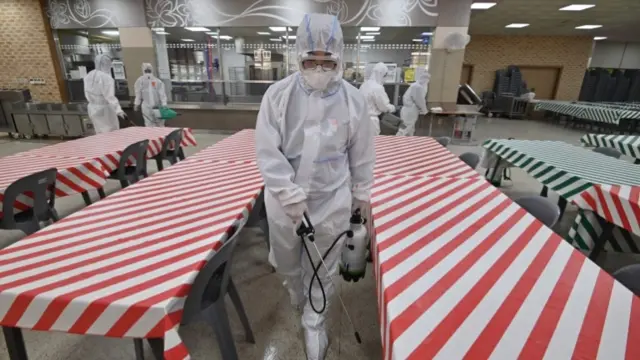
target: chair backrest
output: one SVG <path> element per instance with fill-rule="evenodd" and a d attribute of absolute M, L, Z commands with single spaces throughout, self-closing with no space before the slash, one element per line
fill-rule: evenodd
<path fill-rule="evenodd" d="M 451 142 L 451 138 L 444 136 L 442 137 L 436 138 L 435 140 L 442 145 L 442 146 L 447 147 L 450 142 Z"/>
<path fill-rule="evenodd" d="M 632 264 L 619 269 L 613 273 L 613 277 L 634 293 L 635 295 L 640 296 L 640 264 Z"/>
<path fill-rule="evenodd" d="M 23 231 L 28 235 L 40 229 L 39 221 L 49 220 L 50 210 L 55 207 L 55 192 L 57 172 L 57 168 L 52 168 L 26 176 L 15 181 L 6 188 L 3 198 L 3 207 L 2 228 L 7 229 L 19 229 Z M 24 195 L 33 198 L 32 208 L 28 211 L 32 212 L 32 221 L 28 224 L 18 224 L 15 219 L 14 205 L 19 196 Z"/>
<path fill-rule="evenodd" d="M 608 156 L 618 159 L 620 158 L 621 154 L 622 153 L 617 150 L 612 148 L 602 147 L 597 147 L 592 150 L 592 151 Z"/>
<path fill-rule="evenodd" d="M 128 167 L 128 163 L 131 157 L 135 160 L 135 172 L 136 178 L 134 182 L 138 180 L 139 177 L 146 173 L 147 168 L 147 164 L 146 153 L 148 148 L 149 140 L 144 140 L 137 142 L 130 145 L 123 151 L 119 162 L 118 173 L 119 178 L 126 178 L 126 168 Z"/>
<path fill-rule="evenodd" d="M 476 169 L 480 161 L 480 157 L 477 153 L 467 152 L 460 155 L 459 158 L 469 166 L 474 169 Z"/>
<path fill-rule="evenodd" d="M 516 199 L 515 202 L 532 215 L 545 224 L 549 228 L 553 227 L 557 222 L 560 216 L 560 210 L 557 204 L 545 197 L 539 196 L 527 196 Z"/>
<path fill-rule="evenodd" d="M 185 301 L 182 323 L 187 323 L 199 315 L 202 310 L 203 302 L 211 302 L 216 301 L 219 296 L 226 295 L 230 272 L 230 266 L 238 235 L 242 227 L 238 221 L 227 230 L 224 236 L 222 247 L 216 251 L 199 272 L 191 287 L 190 291 Z"/>
<path fill-rule="evenodd" d="M 161 158 L 166 158 L 168 150 L 174 150 L 172 157 L 177 162 L 178 149 L 180 149 L 182 141 L 182 129 L 177 129 L 168 134 L 164 139 L 162 148 L 161 153 Z"/>

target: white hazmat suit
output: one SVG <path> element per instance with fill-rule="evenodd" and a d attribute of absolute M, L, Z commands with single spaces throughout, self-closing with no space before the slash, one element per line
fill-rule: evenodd
<path fill-rule="evenodd" d="M 119 101 L 115 96 L 115 82 L 111 75 L 111 58 L 107 55 L 99 54 L 95 59 L 95 69 L 89 72 L 84 79 L 84 90 L 85 96 L 88 102 L 88 114 L 97 134 L 113 131 L 119 129 L 119 122 L 118 117 L 125 118 L 126 116 L 120 106 Z"/>
<path fill-rule="evenodd" d="M 426 98 L 430 76 L 430 74 L 425 72 L 418 76 L 417 81 L 410 85 L 403 96 L 403 106 L 400 113 L 403 124 L 398 131 L 396 135 L 401 136 L 413 136 L 415 131 L 415 127 L 419 114 L 426 114 L 428 110 L 426 102 Z"/>
<path fill-rule="evenodd" d="M 308 360 L 324 359 L 328 343 L 325 325 L 326 310 L 320 314 L 314 312 L 309 302 L 308 289 L 312 279 L 313 271 L 299 237 L 294 234 L 301 221 L 303 212 L 307 212 L 316 231 L 315 242 L 321 253 L 325 252 L 341 232 L 348 229 L 352 203 L 359 207 L 368 207 L 375 158 L 372 125 L 368 115 L 365 100 L 355 87 L 342 80 L 343 36 L 336 16 L 322 14 L 305 15 L 297 33 L 296 47 L 301 70 L 272 85 L 263 97 L 256 124 L 256 145 L 258 165 L 265 182 L 265 198 L 271 246 L 269 260 L 284 279 L 293 305 L 303 306 L 302 324 L 304 332 Z M 330 276 L 336 274 L 341 250 L 342 238 L 325 259 L 330 275 L 321 266 L 319 275 L 329 302 L 334 291 Z M 322 307 L 322 293 L 315 280 L 310 298 L 318 309 Z M 320 259 L 312 244 L 307 243 L 316 265 Z M 332 71 L 325 70 L 323 60 L 336 65 Z M 324 58 L 314 69 L 309 69 L 306 64 Z"/>
<path fill-rule="evenodd" d="M 150 63 L 143 63 L 142 66 L 143 75 L 137 79 L 134 86 L 135 94 L 134 108 L 136 111 L 140 108 L 142 109 L 142 113 L 146 127 L 164 127 L 164 120 L 156 117 L 153 110 L 158 108 L 167 106 L 167 98 L 165 90 L 164 83 L 152 74 L 153 68 Z"/>
<path fill-rule="evenodd" d="M 383 84 L 384 78 L 388 70 L 386 65 L 380 62 L 375 65 L 371 71 L 371 73 L 359 89 L 364 96 L 367 103 L 369 116 L 371 121 L 374 125 L 374 129 L 375 135 L 380 135 L 380 130 L 379 115 L 382 113 L 391 112 L 391 113 L 395 111 L 395 106 L 391 104 L 389 98 L 384 89 Z"/>

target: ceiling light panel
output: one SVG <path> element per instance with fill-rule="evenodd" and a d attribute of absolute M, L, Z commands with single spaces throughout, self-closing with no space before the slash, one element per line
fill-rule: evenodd
<path fill-rule="evenodd" d="M 476 2 L 471 4 L 471 9 L 476 10 L 485 10 L 491 8 L 496 5 L 496 2 Z"/>
<path fill-rule="evenodd" d="M 595 7 L 595 4 L 573 4 L 561 8 L 558 10 L 563 11 L 582 11 L 590 8 Z"/>
<path fill-rule="evenodd" d="M 380 27 L 361 27 L 360 30 L 362 32 L 376 32 L 380 30 Z"/>
<path fill-rule="evenodd" d="M 207 28 L 203 27 L 185 27 L 185 29 L 190 31 L 197 32 L 210 32 L 211 30 Z"/>
<path fill-rule="evenodd" d="M 371 35 L 359 35 L 356 37 L 362 40 L 371 40 L 375 38 L 375 36 Z"/>
<path fill-rule="evenodd" d="M 529 26 L 531 24 L 525 23 L 513 23 L 506 26 L 504 27 L 509 28 L 524 28 Z"/>
<path fill-rule="evenodd" d="M 382 33 L 378 32 L 367 32 L 366 35 L 373 35 L 376 36 L 374 35 L 379 35 Z"/>
<path fill-rule="evenodd" d="M 597 36 L 593 38 L 596 41 L 604 40 L 608 38 L 604 36 Z"/>
<path fill-rule="evenodd" d="M 276 32 L 283 32 L 287 31 L 287 27 L 269 27 L 270 30 Z M 288 31 L 293 31 L 292 28 L 291 29 L 289 26 Z"/>
<path fill-rule="evenodd" d="M 257 32 L 258 35 L 270 35 L 270 33 L 268 32 Z"/>
<path fill-rule="evenodd" d="M 588 30 L 600 28 L 603 26 L 601 25 L 583 25 L 575 27 L 577 29 Z"/>
<path fill-rule="evenodd" d="M 193 42 L 196 40 L 190 39 L 181 39 L 181 41 L 186 42 Z"/>
<path fill-rule="evenodd" d="M 100 32 L 103 34 L 113 36 L 119 35 L 119 31 L 117 30 L 104 30 Z"/>

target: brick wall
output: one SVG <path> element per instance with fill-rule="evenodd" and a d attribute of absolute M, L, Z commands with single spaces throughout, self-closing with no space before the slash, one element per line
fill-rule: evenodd
<path fill-rule="evenodd" d="M 45 102 L 60 102 L 61 98 L 53 61 L 45 29 L 48 23 L 43 17 L 40 2 L 36 0 L 0 0 L 0 88 L 20 88 L 29 87 L 34 100 Z M 23 79 L 42 78 L 46 81 L 46 85 L 31 85 L 23 83 Z"/>
<path fill-rule="evenodd" d="M 493 88 L 496 70 L 503 69 L 510 65 L 562 66 L 557 94 L 557 100 L 573 100 L 577 99 L 586 67 L 591 53 L 592 41 L 591 37 L 534 36 L 498 36 L 472 35 L 472 39 L 465 51 L 465 64 L 473 65 L 472 86 L 478 93 Z"/>

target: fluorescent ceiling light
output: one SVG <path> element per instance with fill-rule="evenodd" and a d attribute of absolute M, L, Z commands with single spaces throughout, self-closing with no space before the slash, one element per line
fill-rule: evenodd
<path fill-rule="evenodd" d="M 513 23 L 506 26 L 504 27 L 509 28 L 524 28 L 529 26 L 529 24 L 527 23 Z"/>
<path fill-rule="evenodd" d="M 163 32 L 156 32 L 156 34 L 161 35 L 170 35 L 170 33 L 162 31 Z"/>
<path fill-rule="evenodd" d="M 270 33 L 268 32 L 257 32 L 258 35 L 270 35 Z"/>
<path fill-rule="evenodd" d="M 115 36 L 119 35 L 119 31 L 117 30 L 105 30 L 101 31 L 101 33 L 106 35 Z"/>
<path fill-rule="evenodd" d="M 203 27 L 185 27 L 185 29 L 190 31 L 197 32 L 210 32 L 211 30 L 207 28 Z"/>
<path fill-rule="evenodd" d="M 362 32 L 376 32 L 380 30 L 380 27 L 361 27 L 360 30 Z"/>
<path fill-rule="evenodd" d="M 181 39 L 181 41 L 186 42 L 193 42 L 196 40 L 190 39 Z"/>
<path fill-rule="evenodd" d="M 382 33 L 378 32 L 367 32 L 366 35 L 379 35 Z"/>
<path fill-rule="evenodd" d="M 423 42 L 423 40 L 421 39 L 412 39 L 413 42 Z"/>
<path fill-rule="evenodd" d="M 420 35 L 425 36 L 431 36 L 434 34 L 431 32 L 424 32 Z"/>
<path fill-rule="evenodd" d="M 607 39 L 607 37 L 605 36 L 597 36 L 592 39 L 596 41 L 603 40 Z"/>
<path fill-rule="evenodd" d="M 582 11 L 590 8 L 595 7 L 595 4 L 573 4 L 561 8 L 558 10 L 563 11 Z"/>
<path fill-rule="evenodd" d="M 593 29 L 600 28 L 603 26 L 601 25 L 584 25 L 575 27 L 577 29 L 583 29 L 588 30 Z"/>
<path fill-rule="evenodd" d="M 471 5 L 471 9 L 481 10 L 485 10 L 490 8 L 496 5 L 496 2 L 476 2 Z"/>
<path fill-rule="evenodd" d="M 362 40 L 370 40 L 375 38 L 375 36 L 371 35 L 358 35 L 357 39 L 358 38 Z"/>
<path fill-rule="evenodd" d="M 296 36 L 294 35 L 291 35 L 287 36 L 281 36 L 286 39 L 286 38 L 295 40 L 296 38 Z"/>
<path fill-rule="evenodd" d="M 219 32 L 205 32 L 205 34 L 214 36 L 219 34 L 217 33 Z"/>
<path fill-rule="evenodd" d="M 371 42 L 375 41 L 375 39 L 362 39 L 363 42 Z"/>
<path fill-rule="evenodd" d="M 226 35 L 221 35 L 219 36 L 214 36 L 212 37 L 218 38 L 222 40 L 229 40 L 233 39 L 233 37 Z"/>
<path fill-rule="evenodd" d="M 165 29 L 161 27 L 162 28 L 152 28 L 152 31 L 157 32 L 164 32 L 165 30 Z"/>
<path fill-rule="evenodd" d="M 271 38 L 268 40 L 276 42 L 280 42 L 283 40 L 279 38 Z"/>
<path fill-rule="evenodd" d="M 276 32 L 283 32 L 287 31 L 287 27 L 269 27 L 270 30 Z M 288 31 L 293 31 L 289 26 Z"/>

